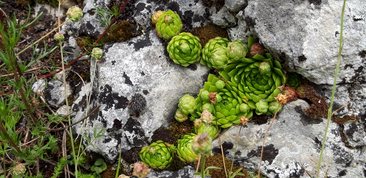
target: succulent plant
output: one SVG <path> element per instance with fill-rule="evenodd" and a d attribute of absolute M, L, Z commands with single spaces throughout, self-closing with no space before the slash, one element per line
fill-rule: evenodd
<path fill-rule="evenodd" d="M 274 114 L 278 112 L 282 109 L 282 104 L 280 102 L 276 101 L 269 103 L 269 107 L 268 109 L 271 114 Z"/>
<path fill-rule="evenodd" d="M 201 53 L 201 49 L 202 47 L 199 38 L 187 32 L 183 32 L 173 37 L 168 44 L 167 49 L 169 56 L 174 62 L 175 63 L 180 65 L 186 67 L 191 64 L 198 62 L 200 58 Z"/>
<path fill-rule="evenodd" d="M 180 160 L 181 160 L 188 163 L 195 161 L 197 158 L 198 160 L 198 156 L 192 149 L 192 147 L 193 139 L 196 135 L 192 133 L 185 135 L 177 141 L 177 154 Z"/>
<path fill-rule="evenodd" d="M 171 163 L 173 159 L 173 156 L 175 149 L 174 145 L 171 145 L 160 140 L 159 140 L 155 142 L 154 142 L 147 146 L 143 147 L 141 151 L 139 152 L 139 156 L 142 161 L 150 167 L 156 169 L 164 169 L 168 167 Z"/>
<path fill-rule="evenodd" d="M 174 118 L 175 116 L 175 119 L 179 122 L 183 122 L 187 120 L 188 118 L 188 116 L 186 114 L 182 113 L 183 112 L 179 109 L 177 109 Z"/>
<path fill-rule="evenodd" d="M 12 175 L 15 177 L 19 176 L 18 177 L 24 174 L 25 174 L 26 170 L 27 170 L 25 164 L 21 163 L 17 163 L 11 170 Z"/>
<path fill-rule="evenodd" d="M 180 99 L 179 98 L 178 108 L 181 112 L 183 114 L 187 115 L 193 113 L 195 109 L 196 105 L 195 98 L 192 96 L 188 94 L 183 95 Z"/>
<path fill-rule="evenodd" d="M 168 40 L 172 38 L 174 36 L 180 33 L 181 30 L 183 26 L 182 22 L 178 14 L 171 10 L 168 10 L 166 11 L 158 17 L 158 19 L 156 23 L 156 31 L 159 37 L 164 38 L 162 39 Z"/>
<path fill-rule="evenodd" d="M 208 106 L 212 107 L 214 106 L 206 102 L 203 107 L 203 111 L 200 118 L 195 120 L 194 123 L 194 129 L 196 134 L 199 134 L 206 133 L 213 139 L 217 137 L 220 132 L 220 130 L 218 126 L 213 124 L 214 117 L 209 110 L 210 109 L 204 108 L 204 106 Z M 212 109 L 214 109 L 213 107 Z"/>
<path fill-rule="evenodd" d="M 218 126 L 212 124 L 208 124 L 203 122 L 199 119 L 197 119 L 196 121 L 195 119 L 194 129 L 196 134 L 198 134 L 207 133 L 212 139 L 216 138 L 219 134 L 220 132 L 220 128 L 219 130 Z"/>
<path fill-rule="evenodd" d="M 210 39 L 206 44 L 202 50 L 202 58 L 201 63 L 211 68 L 221 69 L 225 67 L 230 61 L 230 59 L 227 54 L 228 49 L 227 48 L 229 41 L 228 39 L 220 37 L 215 37 L 217 38 Z"/>
<path fill-rule="evenodd" d="M 252 110 L 244 102 L 238 94 L 228 85 L 222 80 L 213 74 L 209 74 L 208 79 L 204 84 L 204 88 L 200 92 L 196 100 L 196 109 L 192 116 L 191 120 L 194 120 L 200 117 L 202 117 L 202 113 L 204 113 L 204 109 L 210 109 L 213 116 L 213 124 L 221 127 L 222 128 L 227 128 L 233 125 L 239 124 L 241 123 L 240 119 L 241 117 L 252 118 Z M 209 92 L 209 100 L 203 100 L 204 97 L 201 96 L 206 93 Z M 214 108 L 210 108 L 211 105 Z"/>
<path fill-rule="evenodd" d="M 219 72 L 221 77 L 225 80 L 230 91 L 234 91 L 237 96 L 253 110 L 255 110 L 257 114 L 272 114 L 274 104 L 271 102 L 277 102 L 275 98 L 281 91 L 280 88 L 286 81 L 285 75 L 283 74 L 281 64 L 277 60 L 273 60 L 271 55 L 267 54 L 264 56 L 257 54 L 251 58 L 244 58 L 234 62 L 230 63 L 223 71 Z M 271 110 L 269 110 L 269 106 L 273 106 Z"/>
<path fill-rule="evenodd" d="M 231 61 L 235 61 L 241 59 L 245 57 L 248 51 L 248 47 L 242 42 L 240 40 L 236 40 L 236 41 L 229 42 L 227 48 L 228 46 L 228 52 L 227 54 Z"/>

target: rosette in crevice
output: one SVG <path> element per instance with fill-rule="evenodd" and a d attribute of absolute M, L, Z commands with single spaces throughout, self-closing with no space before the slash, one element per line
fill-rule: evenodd
<path fill-rule="evenodd" d="M 224 68 L 229 61 L 230 60 L 228 56 L 227 55 L 227 48 L 229 41 L 228 39 L 220 37 L 215 37 L 217 38 L 210 39 L 206 44 L 202 50 L 202 57 L 201 64 L 208 66 L 210 68 L 220 69 Z"/>
<path fill-rule="evenodd" d="M 178 14 L 175 12 L 171 10 L 166 10 L 168 11 L 158 12 L 160 11 L 156 12 L 159 14 L 153 19 L 157 19 L 156 22 L 156 26 L 155 24 L 157 35 L 160 37 L 166 40 L 168 40 L 172 38 L 174 36 L 180 33 L 181 30 L 183 26 L 182 22 Z"/>
<path fill-rule="evenodd" d="M 226 67 L 227 64 L 245 57 L 248 51 L 248 47 L 242 42 L 239 40 L 234 41 L 230 42 L 228 39 L 220 37 L 216 37 L 216 38 L 209 40 L 206 44 L 202 50 L 202 58 L 201 63 L 211 68 L 214 68 L 220 70 Z"/>
<path fill-rule="evenodd" d="M 199 38 L 187 32 L 183 32 L 178 35 L 174 36 L 168 44 L 167 49 L 169 56 L 173 61 L 175 63 L 185 67 L 189 66 L 189 65 L 197 62 L 200 60 L 201 50 L 202 47 Z"/>
<path fill-rule="evenodd" d="M 286 79 L 285 75 L 282 71 L 282 66 L 277 60 L 273 60 L 271 55 L 267 54 L 264 56 L 258 54 L 250 58 L 243 58 L 229 64 L 227 66 L 223 71 L 219 72 L 221 77 L 227 82 L 228 87 L 227 87 L 230 91 L 234 91 L 247 105 L 259 115 L 263 114 L 267 114 L 271 115 L 280 110 L 281 105 L 277 103 L 276 96 L 281 92 L 280 87 L 285 83 Z"/>
<path fill-rule="evenodd" d="M 204 87 L 200 92 L 196 100 L 196 113 L 192 114 L 193 120 L 199 117 L 204 110 L 208 110 L 213 115 L 213 119 L 212 123 L 221 127 L 222 128 L 227 128 L 233 125 L 240 124 L 242 119 L 245 118 L 250 119 L 252 116 L 252 111 L 247 104 L 243 102 L 239 95 L 233 90 L 228 89 L 231 88 L 225 82 L 214 75 L 210 74 L 208 78 L 207 82 L 205 82 Z"/>
<path fill-rule="evenodd" d="M 170 165 L 173 160 L 173 156 L 176 149 L 175 146 L 164 142 L 160 140 L 157 141 L 152 143 L 148 146 L 143 147 L 139 154 L 140 159 L 150 167 L 156 169 L 164 169 L 170 166 Z"/>

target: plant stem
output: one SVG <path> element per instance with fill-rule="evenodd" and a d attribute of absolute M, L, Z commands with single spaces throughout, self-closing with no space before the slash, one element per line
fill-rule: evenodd
<path fill-rule="evenodd" d="M 340 66 L 342 58 L 343 41 L 344 21 L 344 17 L 346 4 L 346 0 L 344 0 L 341 14 L 340 34 L 339 42 L 339 46 L 337 60 L 334 76 L 333 84 L 331 92 L 330 105 L 328 109 L 326 126 L 325 131 L 322 142 L 322 144 L 316 170 L 316 177 L 318 177 L 319 178 L 320 174 L 320 170 L 326 143 L 331 119 L 332 115 L 332 111 L 334 100 L 337 84 L 337 80 L 340 70 Z"/>
<path fill-rule="evenodd" d="M 122 155 L 121 151 L 122 153 L 121 146 L 120 144 L 119 148 L 120 146 L 119 151 L 119 153 L 117 167 L 115 175 L 115 178 L 118 178 L 119 176 L 119 172 L 121 164 L 121 155 Z"/>
<path fill-rule="evenodd" d="M 201 157 L 201 178 L 205 178 L 205 170 L 206 160 L 206 156 L 202 154 Z"/>

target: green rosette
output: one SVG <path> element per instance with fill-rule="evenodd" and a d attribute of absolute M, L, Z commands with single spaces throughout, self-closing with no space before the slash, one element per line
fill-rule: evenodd
<path fill-rule="evenodd" d="M 228 50 L 227 54 L 230 59 L 230 61 L 236 61 L 245 57 L 248 52 L 248 48 L 244 43 L 239 40 L 237 40 L 228 43 Z"/>
<path fill-rule="evenodd" d="M 139 156 L 141 160 L 142 161 L 150 167 L 154 169 L 159 169 L 161 170 L 166 168 L 170 166 L 171 162 L 173 161 L 173 157 L 175 149 L 174 145 L 171 145 L 160 140 L 157 141 L 152 143 L 148 146 L 143 147 L 141 151 L 139 152 Z"/>
<path fill-rule="evenodd" d="M 230 61 L 230 59 L 227 54 L 228 49 L 227 48 L 229 41 L 228 39 L 220 37 L 215 37 L 217 38 L 210 39 L 206 44 L 202 50 L 202 58 L 201 62 L 202 64 L 207 66 L 210 68 L 221 69 L 225 67 Z"/>
<path fill-rule="evenodd" d="M 276 101 L 275 97 L 281 92 L 280 87 L 286 82 L 286 78 L 282 70 L 281 64 L 277 60 L 273 60 L 271 55 L 267 54 L 264 56 L 258 54 L 250 58 L 246 58 L 240 59 L 227 65 L 227 66 L 223 71 L 219 72 L 220 75 L 227 84 L 229 86 L 230 90 L 235 92 L 241 99 L 245 103 L 253 110 L 255 110 L 257 115 L 266 114 L 271 115 L 274 110 L 278 110 L 278 106 L 274 107 L 275 104 L 270 104 Z M 271 110 L 268 109 L 271 105 Z"/>
<path fill-rule="evenodd" d="M 200 92 L 196 100 L 196 112 L 192 115 L 191 120 L 194 120 L 200 117 L 200 115 L 204 109 L 208 109 L 213 114 L 214 118 L 212 123 L 221 127 L 222 128 L 227 128 L 233 125 L 240 124 L 240 118 L 243 116 L 249 119 L 254 114 L 247 104 L 242 100 L 240 95 L 230 86 L 213 74 L 209 74 L 208 79 L 204 84 L 204 88 Z M 209 99 L 204 99 L 203 95 L 209 91 Z"/>
<path fill-rule="evenodd" d="M 197 158 L 198 160 L 198 155 L 193 152 L 192 147 L 193 139 L 196 135 L 192 133 L 185 135 L 177 141 L 177 154 L 180 160 L 184 162 L 189 163 L 194 162 Z"/>
<path fill-rule="evenodd" d="M 172 38 L 174 36 L 180 33 L 181 30 L 183 26 L 182 22 L 178 14 L 171 10 L 166 10 L 158 19 L 156 25 L 156 31 L 159 37 L 164 38 L 162 39 L 168 40 Z"/>
<path fill-rule="evenodd" d="M 182 114 L 187 115 L 191 114 L 195 111 L 196 107 L 196 102 L 194 97 L 188 94 L 183 95 L 179 100 L 178 107 L 178 108 Z"/>
<path fill-rule="evenodd" d="M 201 124 L 195 124 L 194 129 L 196 134 L 201 134 L 206 133 L 213 139 L 214 139 L 219 135 L 220 131 L 219 127 L 216 125 L 204 123 L 199 123 Z"/>
<path fill-rule="evenodd" d="M 183 32 L 173 37 L 168 44 L 167 49 L 170 59 L 172 59 L 174 63 L 178 64 L 185 67 L 189 66 L 191 64 L 198 62 L 200 59 L 201 51 L 202 47 L 199 38 L 187 32 Z"/>

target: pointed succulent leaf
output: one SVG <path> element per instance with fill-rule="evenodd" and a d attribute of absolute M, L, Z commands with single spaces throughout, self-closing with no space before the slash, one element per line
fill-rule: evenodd
<path fill-rule="evenodd" d="M 173 61 L 175 63 L 183 66 L 186 67 L 191 64 L 198 62 L 200 58 L 201 54 L 201 49 L 202 47 L 199 38 L 187 32 L 183 32 L 173 37 L 168 44 L 167 49 L 169 56 Z"/>
<path fill-rule="evenodd" d="M 243 43 L 239 40 L 237 40 L 228 43 L 228 52 L 227 54 L 231 61 L 235 61 L 241 59 L 245 57 L 248 51 L 248 47 Z"/>
<path fill-rule="evenodd" d="M 195 135 L 196 134 L 191 133 L 191 134 L 184 135 L 182 138 L 178 139 L 177 144 L 177 152 L 178 158 L 184 162 L 190 163 L 196 161 L 194 160 L 198 159 L 198 155 L 192 150 L 192 145 L 193 139 Z"/>
<path fill-rule="evenodd" d="M 150 167 L 154 169 L 164 169 L 170 166 L 171 163 L 173 159 L 173 156 L 175 149 L 174 145 L 171 145 L 160 140 L 154 142 L 147 146 L 143 147 L 139 153 L 139 156 L 142 161 Z"/>
<path fill-rule="evenodd" d="M 196 102 L 194 97 L 188 94 L 186 94 L 182 96 L 179 100 L 178 107 L 183 114 L 187 115 L 193 113 L 196 107 Z"/>
<path fill-rule="evenodd" d="M 156 31 L 159 37 L 164 38 L 162 39 L 168 40 L 172 38 L 174 36 L 180 33 L 181 30 L 183 26 L 182 22 L 178 14 L 175 12 L 171 10 L 167 10 L 161 15 L 159 17 L 156 23 Z"/>
<path fill-rule="evenodd" d="M 219 37 L 215 37 L 217 38 L 211 39 L 206 43 L 206 44 L 202 50 L 202 58 L 201 63 L 211 68 L 221 69 L 225 67 L 229 61 L 229 57 L 227 55 L 227 47 L 229 40 L 225 38 Z"/>

